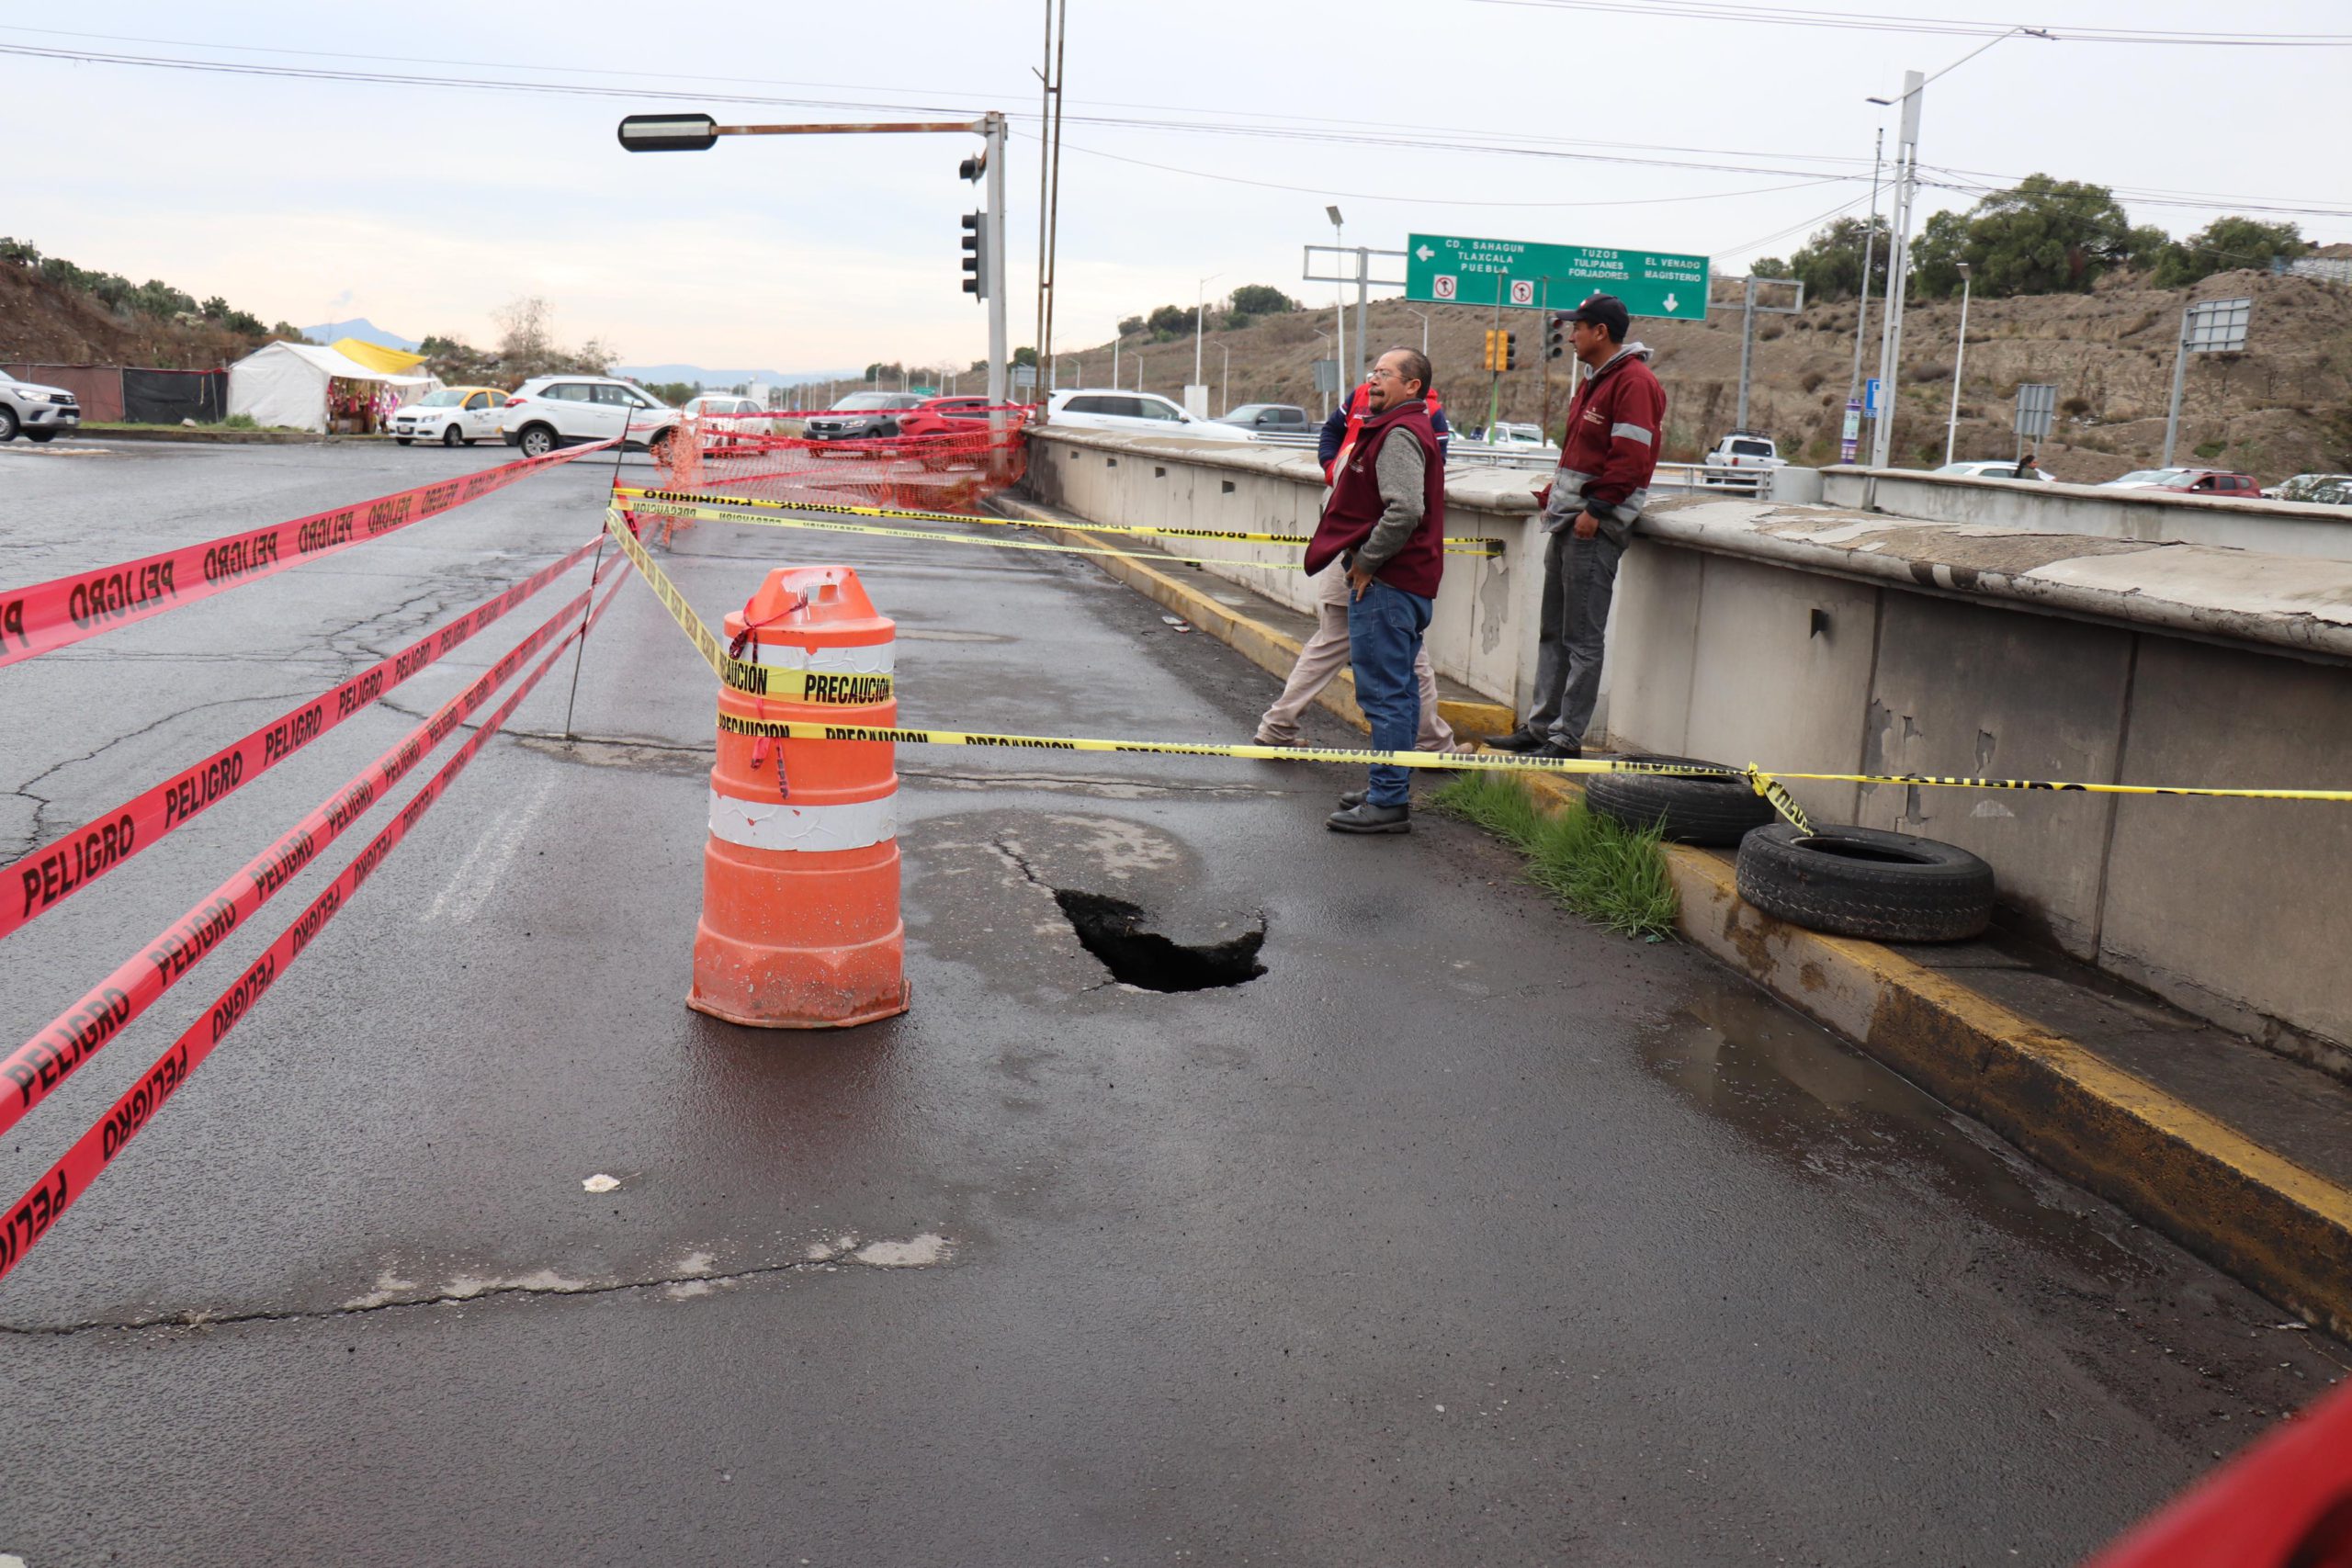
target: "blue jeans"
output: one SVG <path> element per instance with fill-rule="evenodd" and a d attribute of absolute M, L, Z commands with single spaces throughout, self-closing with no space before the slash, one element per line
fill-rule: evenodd
<path fill-rule="evenodd" d="M 1432 601 L 1374 580 L 1362 597 L 1350 599 L 1348 623 L 1357 702 L 1370 722 L 1373 748 L 1405 752 L 1414 748 L 1420 720 L 1420 704 L 1414 665 L 1433 611 Z M 1371 768 L 1367 801 L 1385 807 L 1408 804 L 1408 770 L 1396 765 L 1376 765 Z"/>

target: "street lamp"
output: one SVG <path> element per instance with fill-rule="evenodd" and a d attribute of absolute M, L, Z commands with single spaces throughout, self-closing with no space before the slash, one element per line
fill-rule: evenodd
<path fill-rule="evenodd" d="M 1345 358 L 1345 300 L 1343 286 L 1335 285 L 1335 323 L 1338 329 L 1333 357 L 1335 365 Z M 1343 248 L 1343 222 L 1340 211 L 1335 205 L 1328 205 L 1326 209 L 1328 218 L 1335 229 L 1335 250 Z"/>
<path fill-rule="evenodd" d="M 1971 284 L 1971 265 L 1962 260 L 1957 265 L 1963 281 L 1963 297 L 1956 347 L 1951 410 L 1948 419 L 1947 442 L 1944 462 L 1947 467 L 1953 461 L 1956 423 L 1965 346 L 1965 334 Z"/>
<path fill-rule="evenodd" d="M 1428 354 L 1430 315 L 1408 305 L 1404 307 L 1408 312 L 1419 318 L 1422 323 L 1422 332 L 1421 351 L 1425 358 Z"/>
<path fill-rule="evenodd" d="M 1328 348 L 1333 342 L 1332 334 L 1315 329 L 1310 329 L 1317 338 L 1322 340 Z M 1330 413 L 1329 394 L 1328 389 L 1324 393 L 1323 414 L 1327 419 Z M 1331 361 L 1337 368 L 1337 360 L 1335 356 Z"/>
<path fill-rule="evenodd" d="M 1221 356 L 1220 405 L 1230 411 L 1231 406 L 1229 393 L 1229 344 L 1221 344 Z"/>
<path fill-rule="evenodd" d="M 1194 385 L 1202 383 L 1203 367 L 1202 363 L 1203 337 L 1204 320 L 1204 296 L 1205 283 L 1221 277 L 1223 274 L 1215 274 L 1199 279 L 1196 299 L 1196 346 Z"/>

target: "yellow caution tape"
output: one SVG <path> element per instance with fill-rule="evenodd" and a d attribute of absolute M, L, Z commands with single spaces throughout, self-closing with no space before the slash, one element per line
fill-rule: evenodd
<path fill-rule="evenodd" d="M 860 705 L 891 700 L 894 682 L 889 674 L 841 674 L 777 668 L 735 659 L 661 570 L 616 509 L 607 513 L 605 525 L 717 675 L 726 686 L 750 695 L 817 704 Z"/>
<path fill-rule="evenodd" d="M 1038 526 L 1023 519 L 858 504 L 797 501 L 615 486 L 613 494 L 625 498 L 630 508 L 658 515 L 668 514 L 658 502 L 685 506 L 707 506 L 1009 527 Z M 1129 525 L 1057 520 L 1046 525 L 1073 532 L 1145 536 L 1162 536 L 1306 547 L 1310 537 L 1294 535 L 1197 527 Z M 1504 541 L 1493 537 L 1467 536 L 1445 540 L 1447 552 L 1494 558 L 1502 553 Z M 729 521 L 761 522 L 767 519 L 718 514 Z M 1227 564 L 1261 565 L 1265 563 L 1238 561 Z"/>
<path fill-rule="evenodd" d="M 1606 758 L 1544 758 L 1505 752 L 1463 753 L 1056 737 L 905 728 L 886 728 L 809 721 L 747 720 L 722 715 L 720 723 L 734 732 L 778 739 L 964 746 L 1080 752 L 1195 756 L 1283 761 L 1307 761 L 1458 771 L 1526 771 L 1574 775 L 1626 774 L 1743 779 L 1804 833 L 1815 831 L 1781 780 L 2221 798 L 2352 802 L 2352 790 L 2233 788 L 2049 782 L 1922 775 L 1884 775 L 1765 771 L 1753 762 L 1743 768 L 1699 763 L 1668 763 Z M 607 527 L 687 635 L 710 661 L 718 643 L 624 523 L 617 508 L 607 516 Z"/>

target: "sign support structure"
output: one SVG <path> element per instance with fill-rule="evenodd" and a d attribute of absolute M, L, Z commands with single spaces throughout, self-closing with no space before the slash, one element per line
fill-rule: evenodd
<path fill-rule="evenodd" d="M 1356 285 L 1355 338 L 1352 355 L 1354 378 L 1351 385 L 1361 385 L 1367 373 L 1366 344 L 1368 297 L 1371 287 L 1405 287 L 1404 280 L 1373 277 L 1373 258 L 1403 258 L 1404 252 L 1363 246 L 1351 247 L 1307 245 L 1305 250 L 1302 281 L 1344 284 L 1351 282 Z M 1333 274 L 1316 273 L 1319 256 L 1335 268 Z M 1353 270 L 1343 273 L 1339 268 L 1351 265 Z"/>
<path fill-rule="evenodd" d="M 2172 468 L 2184 391 L 2186 367 L 2190 353 L 2234 353 L 2245 347 L 2252 300 L 2245 298 L 2200 302 L 2184 310 L 2170 397 L 2161 467 Z"/>

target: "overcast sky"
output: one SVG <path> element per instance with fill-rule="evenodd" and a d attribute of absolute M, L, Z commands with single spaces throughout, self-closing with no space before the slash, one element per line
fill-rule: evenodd
<path fill-rule="evenodd" d="M 1033 339 L 1041 0 L 878 0 L 875 3 L 375 6 L 115 0 L 76 31 L 74 9 L 17 8 L 0 47 L 609 88 L 611 96 L 288 78 L 0 53 L 0 96 L 12 127 L 4 231 L 87 266 L 167 282 L 297 324 L 364 314 L 395 333 L 492 338 L 492 310 L 526 292 L 552 300 L 562 338 L 605 337 L 628 360 L 797 370 L 883 359 L 967 361 L 985 351 L 984 312 L 959 290 L 957 214 L 977 204 L 955 166 L 974 145 L 959 136 L 729 140 L 706 154 L 626 155 L 614 140 L 621 114 L 707 101 L 721 120 L 765 121 L 1014 113 L 1010 207 L 1014 343 Z M 1872 138 L 1907 67 L 1936 73 L 1985 40 L 1937 28 L 1973 9 L 1954 0 L 1811 0 L 1812 13 L 1921 18 L 1904 31 L 1667 16 L 1691 0 L 1362 0 L 1352 5 L 1260 0 L 1069 0 L 1057 341 L 1100 343 L 1119 316 L 1256 281 L 1328 300 L 1329 287 L 1301 285 L 1301 245 L 1331 240 L 1324 206 L 1341 207 L 1349 243 L 1399 247 L 1413 231 L 1708 254 L 1720 273 L 1792 248 L 1834 209 L 1867 209 Z M 2346 83 L 2352 50 L 2067 41 L 2069 27 L 2320 34 L 2352 39 L 2345 0 L 2030 0 L 2016 15 L 2062 39 L 2009 39 L 1929 86 L 1920 155 L 1932 178 L 1996 185 L 2037 170 L 2117 186 L 2135 220 L 2183 233 L 2254 201 L 2334 213 L 2293 215 L 2314 240 L 2352 240 Z M 1927 190 L 1919 212 L 1969 204 L 1961 191 Z M 1744 9 L 1789 18 L 1795 0 L 1758 0 Z M 1364 134 L 1450 145 L 1363 145 Z M 728 105 L 721 93 L 799 102 Z"/>

